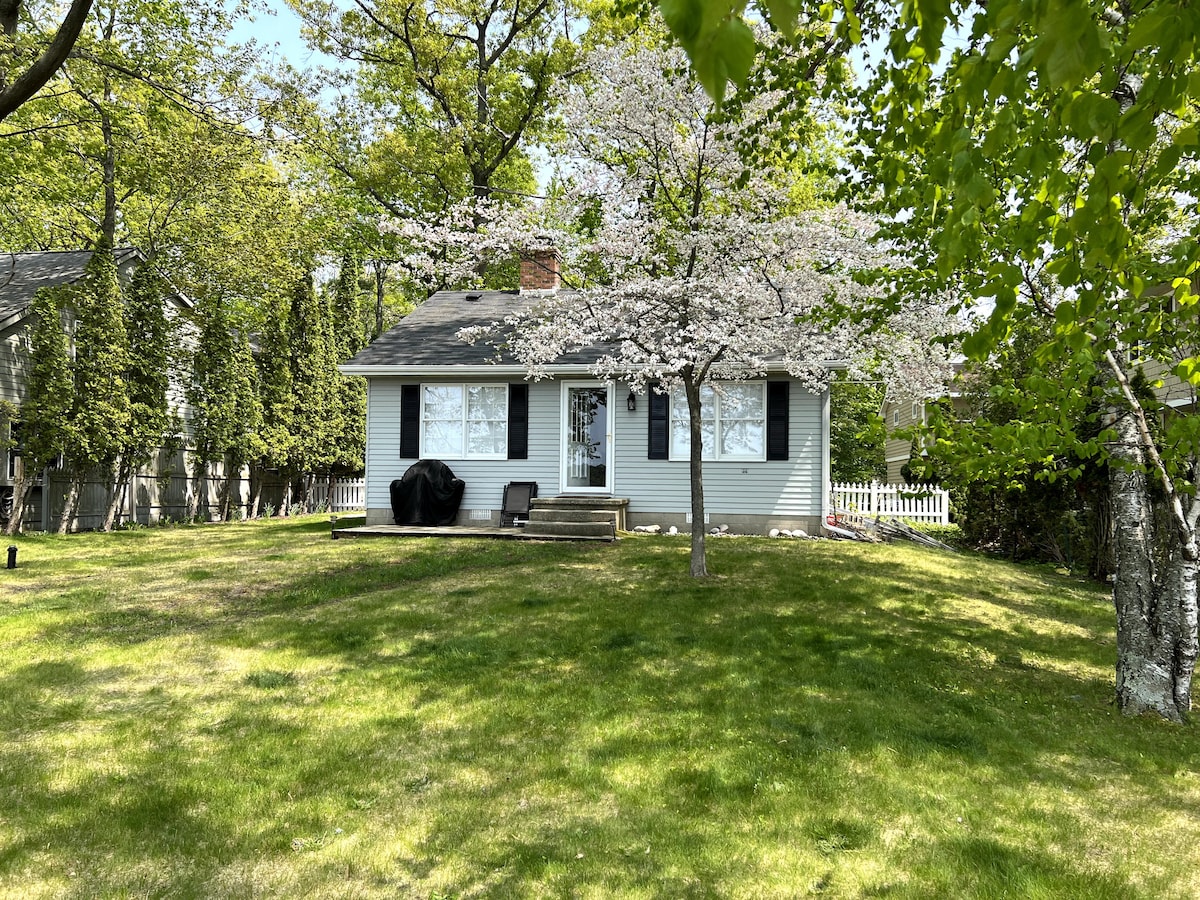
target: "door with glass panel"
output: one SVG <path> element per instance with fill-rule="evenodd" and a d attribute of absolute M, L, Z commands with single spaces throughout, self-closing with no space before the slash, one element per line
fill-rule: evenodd
<path fill-rule="evenodd" d="M 562 485 L 564 492 L 579 493 L 612 493 L 612 455 L 611 387 L 602 385 L 563 385 L 563 411 L 564 433 Z"/>

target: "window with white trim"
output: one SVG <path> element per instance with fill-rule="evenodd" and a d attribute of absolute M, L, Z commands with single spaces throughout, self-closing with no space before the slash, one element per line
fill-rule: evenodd
<path fill-rule="evenodd" d="M 451 459 L 503 459 L 507 457 L 508 385 L 450 384 L 424 384 L 421 396 L 421 457 L 426 458 Z"/>
<path fill-rule="evenodd" d="M 764 460 L 766 456 L 766 383 L 723 384 L 719 391 L 707 386 L 701 388 L 701 435 L 704 460 Z M 689 419 L 686 396 L 680 391 L 671 394 L 671 434 L 670 459 L 689 459 L 690 445 Z"/>

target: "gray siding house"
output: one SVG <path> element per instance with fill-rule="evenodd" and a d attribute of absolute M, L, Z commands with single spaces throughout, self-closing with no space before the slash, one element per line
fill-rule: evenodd
<path fill-rule="evenodd" d="M 25 401 L 29 346 L 30 303 L 38 289 L 77 282 L 82 276 L 92 251 L 49 251 L 20 253 L 0 253 L 0 399 L 20 406 Z M 121 521 L 148 524 L 166 518 L 181 519 L 186 515 L 188 487 L 184 452 L 163 450 L 158 459 L 136 476 L 121 513 Z M 35 530 L 51 528 L 61 514 L 67 479 L 54 467 L 38 473 L 26 506 L 25 527 Z M 105 508 L 105 486 L 89 481 L 84 486 L 72 531 L 100 526 Z M 23 463 L 19 444 L 0 454 L 0 506 L 6 509 L 11 500 L 13 485 Z M 119 248 L 114 253 L 122 282 L 130 280 L 134 268 L 144 260 L 143 253 L 133 248 Z M 178 293 L 165 299 L 168 317 L 185 322 L 192 303 Z M 177 412 L 186 419 L 187 413 L 182 384 L 175 372 L 171 382 L 171 400 Z M 70 309 L 64 316 L 68 337 L 74 332 Z"/>
<path fill-rule="evenodd" d="M 463 327 L 498 321 L 522 307 L 546 282 L 527 281 L 523 265 L 521 291 L 439 292 L 340 368 L 343 373 L 368 379 L 366 478 L 367 525 L 391 524 L 389 485 L 419 459 L 442 459 L 466 485 L 458 524 L 499 524 L 505 484 L 516 481 L 537 481 L 540 497 L 581 497 L 625 501 L 626 527 L 653 524 L 688 529 L 690 516 L 686 408 L 683 398 L 652 392 L 634 396 L 625 384 L 598 381 L 591 372 L 592 355 L 585 351 L 565 356 L 549 368 L 550 378 L 530 382 L 523 367 L 485 344 L 467 344 L 456 336 Z M 705 477 L 706 513 L 712 526 L 727 525 L 736 533 L 762 533 L 773 528 L 818 530 L 825 512 L 829 467 L 829 393 L 809 393 L 783 371 L 759 381 L 738 382 L 708 396 Z"/>

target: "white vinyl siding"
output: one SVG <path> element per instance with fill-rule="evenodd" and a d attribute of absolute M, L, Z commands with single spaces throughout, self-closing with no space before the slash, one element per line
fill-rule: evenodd
<path fill-rule="evenodd" d="M 823 415 L 825 395 L 808 393 L 793 381 L 789 395 L 789 460 L 718 460 L 704 463 L 706 507 L 714 524 L 725 515 L 756 515 L 782 518 L 817 517 L 823 514 L 824 496 L 825 444 Z M 460 521 L 466 521 L 471 510 L 500 510 L 504 486 L 511 481 L 536 481 L 541 498 L 567 492 L 560 486 L 562 441 L 562 379 L 529 383 L 529 454 L 526 460 L 448 460 L 453 472 L 466 483 Z M 691 507 L 687 460 L 648 460 L 648 401 L 639 396 L 636 411 L 628 411 L 622 402 L 613 411 L 613 496 L 629 499 L 630 514 L 686 514 Z M 449 377 L 440 382 L 430 377 L 379 376 L 369 379 L 369 425 L 367 449 L 367 506 L 379 515 L 390 509 L 389 485 L 416 460 L 400 457 L 400 390 L 402 384 L 461 384 L 464 379 Z M 615 395 L 623 398 L 628 390 L 621 385 Z"/>
<path fill-rule="evenodd" d="M 753 515 L 785 517 L 821 516 L 824 504 L 823 469 L 825 455 L 822 416 L 824 394 L 810 394 L 793 381 L 789 393 L 789 457 L 788 461 L 746 460 L 706 460 L 703 470 L 706 508 L 713 523 L 719 523 L 721 515 Z M 647 458 L 647 402 L 639 402 L 637 413 L 618 408 L 615 416 L 614 495 L 630 499 L 630 514 L 653 512 L 685 514 L 691 509 L 688 460 L 651 460 Z"/>
<path fill-rule="evenodd" d="M 466 521 L 471 510 L 501 510 L 504 485 L 512 481 L 536 481 L 542 496 L 553 496 L 558 493 L 560 458 L 560 397 L 558 383 L 550 381 L 529 384 L 529 443 L 527 459 L 444 459 L 454 474 L 466 483 L 459 521 Z M 432 377 L 413 378 L 387 376 L 368 379 L 367 508 L 373 510 L 390 510 L 389 484 L 400 477 L 417 460 L 400 456 L 400 394 L 402 384 L 463 384 L 462 377 L 439 380 Z"/>

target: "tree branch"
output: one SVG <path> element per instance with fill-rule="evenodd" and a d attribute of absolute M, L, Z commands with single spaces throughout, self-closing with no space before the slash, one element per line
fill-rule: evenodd
<path fill-rule="evenodd" d="M 77 40 L 93 4 L 93 0 L 73 0 L 52 42 L 35 62 L 21 75 L 0 93 L 0 122 L 37 93 L 63 64 Z M 13 4 L 14 14 L 19 4 Z"/>

